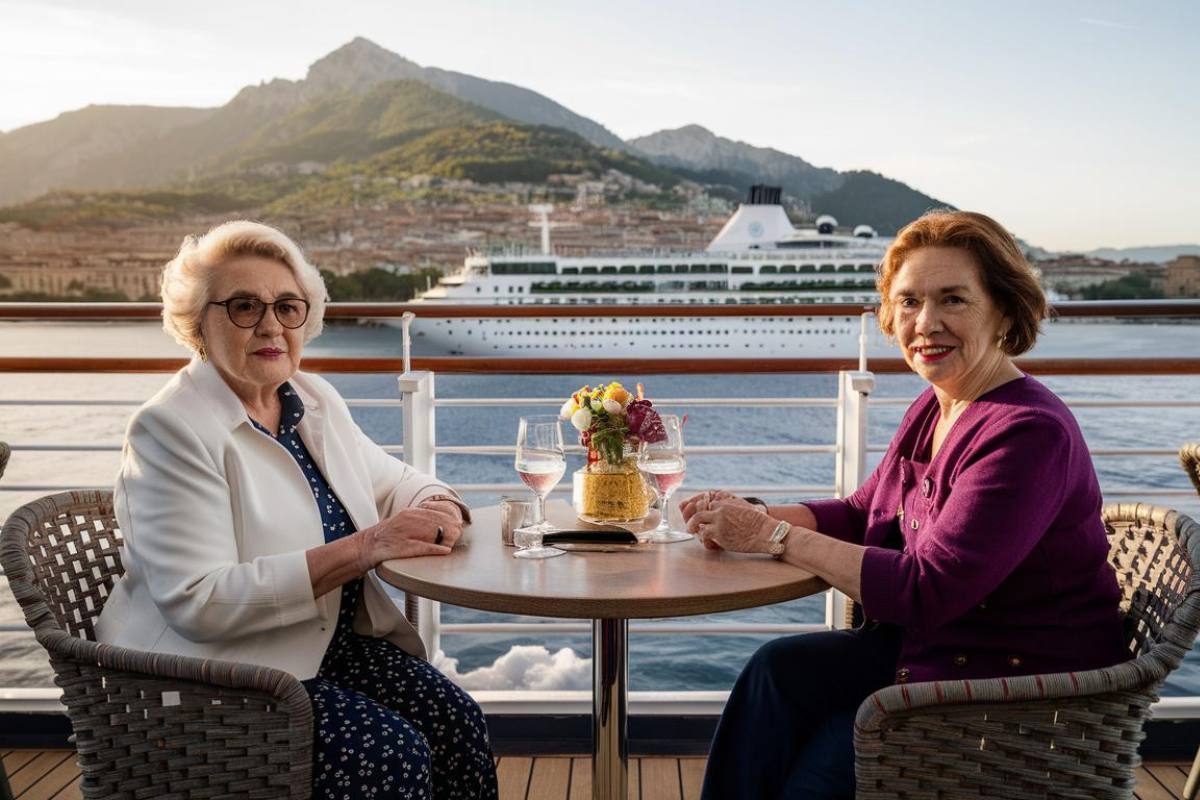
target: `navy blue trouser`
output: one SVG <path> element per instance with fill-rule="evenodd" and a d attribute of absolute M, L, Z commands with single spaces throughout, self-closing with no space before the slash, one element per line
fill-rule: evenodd
<path fill-rule="evenodd" d="M 701 800 L 732 800 L 741 798 L 803 800 L 852 800 L 854 793 L 853 719 L 861 702 L 871 693 L 893 682 L 900 644 L 900 628 L 880 624 L 874 628 L 812 633 L 778 639 L 764 645 L 752 656 L 737 680 L 714 735 L 702 788 Z"/>

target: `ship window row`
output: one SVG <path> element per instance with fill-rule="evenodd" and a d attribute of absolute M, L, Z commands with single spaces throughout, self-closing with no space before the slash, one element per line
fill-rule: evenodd
<path fill-rule="evenodd" d="M 553 344 L 522 344 L 514 345 L 504 348 L 508 350 L 531 349 L 553 349 L 559 351 L 563 349 L 611 349 L 612 343 L 596 343 L 580 342 L 567 345 Z M 651 349 L 731 349 L 731 343 L 717 343 L 651 343 Z M 748 349 L 754 347 L 765 349 L 767 343 L 759 342 L 757 343 L 744 343 L 743 348 Z M 789 345 L 785 342 L 776 346 L 786 349 Z M 493 345 L 493 350 L 501 350 L 500 345 Z M 636 346 L 636 342 L 630 341 L 629 346 Z M 834 343 L 830 343 L 830 347 L 835 347 Z"/>
<path fill-rule="evenodd" d="M 737 332 L 728 329 L 672 330 L 636 329 L 626 332 L 630 335 L 648 336 L 677 335 L 731 335 Z M 764 329 L 751 329 L 739 332 L 753 335 L 779 333 L 798 335 L 824 335 L 847 334 L 851 333 L 851 328 L 833 329 L 797 329 L 793 328 L 780 330 Z M 567 336 L 574 335 L 574 331 L 548 330 L 522 330 L 518 331 L 499 332 L 493 335 L 502 336 L 529 337 L 540 335 L 545 336 Z M 467 329 L 467 335 L 473 336 L 473 330 Z M 448 330 L 448 334 L 453 335 L 453 330 Z"/>
<path fill-rule="evenodd" d="M 521 275 L 544 274 L 581 275 L 724 274 L 731 272 L 735 274 L 755 274 L 755 267 L 742 265 L 730 267 L 723 264 L 630 265 L 616 266 L 612 265 L 594 266 L 563 266 L 559 270 L 553 262 L 536 264 L 495 263 L 490 266 L 494 275 Z M 866 263 L 838 265 L 828 263 L 824 264 L 767 264 L 759 266 L 757 274 L 863 273 L 873 273 L 876 269 L 875 265 Z"/>
<path fill-rule="evenodd" d="M 624 322 L 626 318 L 608 317 L 588 317 L 578 321 L 579 324 L 598 324 L 603 325 L 618 324 Z M 783 316 L 777 318 L 768 316 L 757 318 L 766 323 L 791 323 L 796 324 L 801 322 L 801 317 Z M 525 324 L 521 319 L 505 319 L 501 318 L 492 321 L 497 324 L 505 325 Z M 669 323 L 678 319 L 673 317 L 659 317 L 655 316 L 649 318 L 652 323 Z M 560 324 L 562 318 L 554 317 L 549 319 L 552 324 Z M 813 323 L 816 318 L 809 316 L 803 318 L 803 322 Z M 845 323 L 857 320 L 845 319 Z"/>
<path fill-rule="evenodd" d="M 563 275 L 628 274 L 725 274 L 731 272 L 737 274 L 755 274 L 755 266 L 738 265 L 731 268 L 724 264 L 667 264 L 663 265 L 583 266 L 563 266 L 558 273 Z M 824 263 L 820 264 L 763 264 L 758 269 L 758 274 L 800 274 L 837 272 L 842 273 L 874 273 L 877 266 L 869 263 L 845 264 Z M 494 265 L 493 271 L 497 274 L 516 274 L 509 271 L 495 268 L 509 265 Z"/>
<path fill-rule="evenodd" d="M 504 263 L 492 263 L 491 268 L 493 274 L 515 275 L 536 274 L 554 274 L 558 271 L 556 262 L 506 262 Z"/>

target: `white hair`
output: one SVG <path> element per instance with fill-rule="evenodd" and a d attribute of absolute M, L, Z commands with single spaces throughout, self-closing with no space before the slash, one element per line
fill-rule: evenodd
<path fill-rule="evenodd" d="M 207 359 L 201 328 L 201 320 L 211 299 L 209 295 L 218 267 L 231 259 L 241 256 L 256 256 L 277 261 L 291 270 L 310 306 L 308 318 L 304 327 L 304 341 L 308 342 L 321 333 L 327 294 L 325 285 L 319 270 L 307 261 L 298 245 L 282 232 L 265 224 L 237 219 L 217 226 L 201 237 L 189 236 L 185 238 L 177 255 L 165 266 L 162 277 L 163 328 L 169 335 L 203 359 Z"/>

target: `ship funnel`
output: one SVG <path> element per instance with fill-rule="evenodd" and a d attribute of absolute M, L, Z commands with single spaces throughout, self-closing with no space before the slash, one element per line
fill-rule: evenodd
<path fill-rule="evenodd" d="M 781 187 L 758 184 L 751 186 L 749 190 L 746 205 L 781 205 L 782 189 Z"/>
<path fill-rule="evenodd" d="M 708 252 L 751 249 L 773 249 L 779 241 L 792 237 L 794 229 L 781 204 L 782 188 L 763 185 L 753 185 L 746 200 L 707 247 Z"/>

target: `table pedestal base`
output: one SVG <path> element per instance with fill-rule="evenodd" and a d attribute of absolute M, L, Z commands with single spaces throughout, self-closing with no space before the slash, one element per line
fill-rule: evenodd
<path fill-rule="evenodd" d="M 626 800 L 628 791 L 628 746 L 627 723 L 628 669 L 628 621 L 623 619 L 599 619 L 592 622 L 593 691 L 593 799 L 598 800 Z"/>

